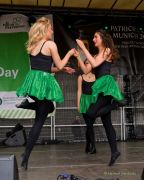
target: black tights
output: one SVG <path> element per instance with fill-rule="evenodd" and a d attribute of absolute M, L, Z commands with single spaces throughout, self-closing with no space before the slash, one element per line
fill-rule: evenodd
<path fill-rule="evenodd" d="M 111 121 L 111 112 L 108 113 L 102 116 L 101 117 L 102 122 L 105 129 L 106 135 L 108 139 L 109 144 L 111 149 L 111 152 L 112 154 L 116 152 L 117 150 L 116 134 L 116 133 Z"/>
<path fill-rule="evenodd" d="M 39 136 L 43 125 L 47 117 L 48 113 L 49 113 L 53 112 L 54 108 L 53 102 L 49 100 L 43 99 L 45 100 L 39 100 L 35 97 L 31 97 L 35 102 L 31 104 L 35 106 L 35 108 L 36 114 L 34 123 L 29 133 L 29 134 L 25 150 L 25 155 L 27 159 L 28 159 L 33 148 Z"/>
<path fill-rule="evenodd" d="M 110 111 L 111 111 L 112 106 L 111 103 L 112 97 L 110 96 L 104 96 L 102 95 L 104 94 L 100 93 L 97 99 L 96 103 L 92 103 L 89 108 L 87 112 L 86 113 L 90 118 L 95 120 L 96 118 L 97 117 L 107 113 Z"/>
<path fill-rule="evenodd" d="M 94 123 L 96 118 L 100 116 L 104 127 L 105 129 L 109 144 L 110 144 L 111 152 L 112 153 L 116 152 L 117 151 L 116 134 L 113 126 L 111 120 L 111 111 L 113 108 L 111 104 L 111 96 L 103 96 L 103 94 L 99 94 L 98 98 L 96 103 L 91 105 L 86 114 L 83 114 L 84 119 L 87 126 L 86 134 L 86 138 L 88 133 L 90 137 L 89 138 L 93 140 L 91 141 L 95 140 L 93 126 Z"/>
<path fill-rule="evenodd" d="M 88 115 L 84 113 L 82 114 L 86 124 L 86 145 L 90 146 L 91 144 L 94 148 L 95 144 L 95 137 L 94 133 L 93 124 L 94 123 L 91 123 L 95 121 L 91 119 L 87 116 Z"/>

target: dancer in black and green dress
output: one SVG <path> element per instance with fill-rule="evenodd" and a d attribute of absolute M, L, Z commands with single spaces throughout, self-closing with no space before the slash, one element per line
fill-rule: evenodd
<path fill-rule="evenodd" d="M 94 128 L 92 123 L 87 119 L 87 116 L 85 112 L 86 112 L 89 107 L 91 103 L 95 102 L 95 98 L 92 95 L 92 85 L 94 84 L 95 80 L 95 75 L 91 72 L 90 71 L 87 75 L 83 74 L 78 76 L 78 80 L 77 97 L 77 103 L 78 111 L 82 114 L 86 124 L 86 133 L 85 131 L 86 143 L 85 152 L 88 153 L 92 154 L 96 153 L 95 142 Z M 88 63 L 88 61 L 84 61 L 85 65 L 89 64 Z M 93 121 L 94 123 L 94 119 L 90 119 Z"/>
<path fill-rule="evenodd" d="M 83 74 L 78 76 L 78 81 L 77 98 L 77 104 L 78 110 L 82 115 L 85 121 L 86 125 L 86 131 L 85 135 L 86 139 L 86 143 L 85 152 L 91 154 L 92 154 L 96 153 L 95 140 L 95 136 L 93 124 L 94 123 L 96 118 L 102 116 L 103 116 L 113 109 L 116 109 L 116 107 L 115 103 L 111 103 L 111 105 L 107 105 L 99 109 L 96 113 L 94 117 L 89 118 L 89 117 L 86 113 L 92 103 L 96 103 L 96 99 L 92 94 L 92 88 L 96 80 L 95 74 L 91 72 L 87 73 L 89 74 Z M 89 66 L 88 63 L 89 65 L 88 61 L 86 61 L 84 62 L 85 66 Z"/>
<path fill-rule="evenodd" d="M 27 50 L 30 57 L 30 63 L 31 69 L 26 76 L 21 86 L 17 90 L 17 96 L 27 96 L 31 97 L 34 101 L 33 106 L 36 112 L 35 120 L 33 125 L 29 133 L 29 134 L 25 150 L 22 156 L 22 160 L 21 164 L 22 168 L 27 169 L 28 161 L 31 152 L 40 134 L 43 125 L 49 113 L 53 112 L 54 108 L 53 101 L 60 103 L 64 100 L 62 92 L 60 87 L 56 79 L 51 73 L 52 64 L 54 63 L 56 67 L 61 71 L 67 63 L 69 59 L 74 53 L 75 49 L 71 49 L 65 56 L 61 61 L 57 48 L 56 44 L 51 40 L 53 32 L 51 24 L 49 18 L 43 17 L 37 20 L 30 29 L 29 34 L 29 38 L 27 44 Z"/>
<path fill-rule="evenodd" d="M 107 106 L 112 106 L 111 102 L 113 101 L 115 106 L 119 105 L 120 103 L 124 98 L 116 82 L 113 77 L 113 76 L 110 75 L 111 64 L 118 58 L 118 52 L 114 45 L 113 41 L 110 35 L 103 30 L 99 30 L 95 32 L 93 40 L 94 44 L 98 51 L 98 53 L 93 57 L 89 52 L 82 41 L 77 39 L 77 43 L 79 46 L 83 51 L 86 57 L 90 64 L 90 65 L 86 67 L 83 62 L 80 58 L 79 54 L 77 52 L 77 58 L 79 62 L 79 64 L 82 70 L 85 74 L 89 73 L 92 69 L 93 67 L 93 71 L 96 77 L 96 80 L 92 87 L 92 95 L 95 99 L 95 103 L 91 103 L 91 104 L 85 113 L 89 122 L 93 123 L 95 122 L 91 120 L 95 120 L 99 111 Z M 109 166 L 113 165 L 118 157 L 119 157 L 120 153 L 117 148 L 116 135 L 114 128 L 111 121 L 111 110 L 108 112 L 100 115 L 102 120 L 103 125 L 105 129 L 108 140 L 110 145 L 111 151 L 111 158 L 109 164 Z"/>

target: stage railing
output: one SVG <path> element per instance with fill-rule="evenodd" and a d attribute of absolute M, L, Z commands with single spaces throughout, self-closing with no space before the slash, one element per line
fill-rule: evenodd
<path fill-rule="evenodd" d="M 143 122 L 139 122 L 138 119 L 136 121 L 136 118 L 138 118 L 138 116 L 136 116 L 136 112 L 133 112 L 133 118 L 134 118 L 132 123 L 130 123 L 126 122 L 126 110 L 129 109 L 133 109 L 134 111 L 138 109 L 144 109 L 144 106 L 126 106 L 122 108 L 122 114 L 123 118 L 122 116 L 123 122 L 123 139 L 125 142 L 126 138 L 126 126 L 134 126 L 136 128 L 137 125 L 144 125 L 144 115 L 143 117 Z M 143 113 L 144 114 L 144 110 Z"/>
<path fill-rule="evenodd" d="M 128 107 L 130 106 L 124 106 L 126 107 L 122 107 L 117 110 L 118 111 L 116 115 L 119 116 L 119 121 L 113 123 L 114 126 L 116 126 L 120 127 L 120 138 L 121 142 L 123 139 L 124 141 L 127 140 L 127 126 L 129 126 L 134 125 L 132 126 L 136 127 L 140 125 L 144 125 L 144 112 L 143 110 L 138 114 L 137 115 L 136 111 L 139 110 L 144 109 L 144 106 L 134 106 Z M 52 140 L 56 140 L 57 138 L 56 134 L 57 130 L 57 128 L 62 127 L 60 128 L 67 127 L 84 127 L 86 126 L 85 123 L 77 124 L 68 123 L 68 124 L 63 123 L 59 124 L 57 123 L 55 114 L 53 114 L 50 118 L 50 123 L 48 124 L 46 124 L 42 127 L 49 127 L 50 129 L 50 139 Z M 132 109 L 134 112 L 134 121 L 132 123 L 128 123 L 126 117 L 126 110 L 129 110 L 127 109 Z M 77 112 L 77 107 L 57 107 L 56 110 L 61 110 L 59 111 L 68 110 L 76 110 Z M 13 125 L 0 125 L 0 129 L 12 128 L 15 126 Z M 103 124 L 99 122 L 94 124 L 95 128 L 97 126 L 103 126 Z M 32 124 L 27 124 L 23 126 L 26 128 L 28 128 L 32 127 Z M 69 118 L 67 117 L 66 117 L 64 118 Z M 57 112 L 56 113 L 57 115 Z"/>
<path fill-rule="evenodd" d="M 53 129 L 53 140 L 56 140 L 56 128 L 61 127 L 84 127 L 87 125 L 83 124 L 56 124 L 56 120 L 55 116 L 51 117 L 53 118 L 53 127 L 52 125 Z M 123 134 L 123 109 L 121 108 L 119 109 L 120 115 L 120 122 L 118 123 L 113 123 L 114 126 L 120 126 L 120 133 L 121 131 L 120 138 L 121 136 L 120 140 L 123 140 L 124 135 Z M 77 107 L 58 107 L 57 110 L 77 110 Z M 103 124 L 101 123 L 95 123 L 94 126 L 103 126 Z"/>

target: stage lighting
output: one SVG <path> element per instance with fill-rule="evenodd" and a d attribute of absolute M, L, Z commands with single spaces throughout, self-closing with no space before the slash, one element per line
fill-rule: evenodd
<path fill-rule="evenodd" d="M 68 25 L 68 29 L 71 29 L 73 27 L 70 25 Z"/>
<path fill-rule="evenodd" d="M 108 31 L 109 27 L 108 26 L 104 26 L 104 30 L 107 31 Z"/>

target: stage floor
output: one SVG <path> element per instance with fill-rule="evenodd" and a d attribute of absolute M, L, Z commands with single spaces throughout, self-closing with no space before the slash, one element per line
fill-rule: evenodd
<path fill-rule="evenodd" d="M 64 173 L 68 174 L 72 174 L 79 177 L 82 177 L 88 180 L 100 180 L 100 178 L 106 180 L 141 180 L 141 176 L 144 165 L 144 141 L 140 141 L 126 142 L 118 142 L 118 146 L 121 153 L 121 155 L 118 159 L 115 165 L 111 167 L 107 166 L 110 159 L 110 151 L 108 143 L 97 143 L 96 145 L 97 149 L 97 153 L 92 155 L 84 153 L 85 143 L 63 144 L 38 145 L 36 145 L 33 151 L 29 160 L 29 165 L 27 171 L 23 171 L 20 166 L 20 160 L 21 162 L 20 156 L 24 149 L 24 147 L 11 147 L 13 148 L 0 147 L 0 154 L 15 154 L 16 156 L 19 169 L 19 180 L 57 180 L 58 175 Z"/>

